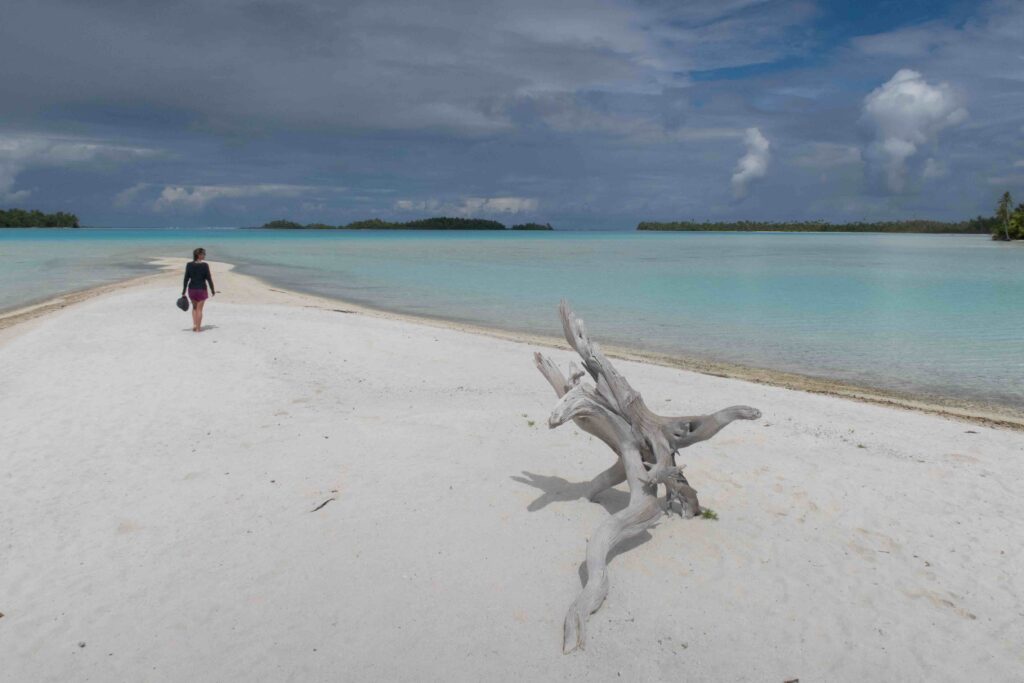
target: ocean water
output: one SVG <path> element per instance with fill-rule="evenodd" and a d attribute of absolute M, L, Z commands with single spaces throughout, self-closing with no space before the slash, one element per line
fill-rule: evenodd
<path fill-rule="evenodd" d="M 793 372 L 926 397 L 989 402 L 1024 410 L 1024 247 L 990 242 L 985 236 L 803 233 L 621 233 L 293 232 L 238 230 L 81 230 L 0 230 L 0 311 L 59 294 L 144 273 L 150 256 L 189 256 L 194 246 L 205 246 L 211 259 L 235 262 L 240 270 L 284 286 L 400 312 L 475 323 L 504 329 L 560 336 L 556 307 L 566 297 L 598 340 L 650 352 Z"/>

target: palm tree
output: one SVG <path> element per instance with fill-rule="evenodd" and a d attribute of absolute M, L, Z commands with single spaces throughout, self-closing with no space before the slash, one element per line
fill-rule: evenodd
<path fill-rule="evenodd" d="M 1014 239 L 1024 239 L 1024 203 L 1017 206 L 1010 218 L 1010 236 Z"/>
<path fill-rule="evenodd" d="M 1005 240 L 1010 241 L 1009 228 L 1010 217 L 1013 205 L 1013 201 L 1009 191 L 1005 191 L 1000 200 L 997 209 L 997 216 L 1004 228 Z"/>

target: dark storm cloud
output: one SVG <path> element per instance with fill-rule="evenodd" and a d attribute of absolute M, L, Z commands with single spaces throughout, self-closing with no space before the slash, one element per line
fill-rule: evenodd
<path fill-rule="evenodd" d="M 44 0 L 17 8 L 9 17 L 3 49 L 12 62 L 0 74 L 2 87 L 17 88 L 24 109 L 31 111 L 78 102 L 102 102 L 113 107 L 161 106 L 248 128 L 251 124 L 413 128 L 439 126 L 467 134 L 507 127 L 507 121 L 494 103 L 537 92 L 571 92 L 590 89 L 655 93 L 674 82 L 683 83 L 689 70 L 775 59 L 780 54 L 786 26 L 796 22 L 805 8 L 784 19 L 761 15 L 725 16 L 720 22 L 695 29 L 669 24 L 664 10 L 608 3 L 523 1 L 502 6 L 476 2 L 408 2 L 288 3 L 224 1 L 216 2 L 56 2 Z M 690 14 L 706 19 L 706 9 L 700 6 L 672 17 L 678 21 Z"/>
<path fill-rule="evenodd" d="M 95 223 L 253 223 L 277 214 L 312 220 L 340 221 L 367 216 L 442 211 L 541 216 L 573 225 L 628 226 L 643 218 L 728 216 L 844 218 L 873 214 L 962 215 L 976 210 L 988 190 L 953 196 L 946 190 L 963 171 L 988 179 L 1019 173 L 1022 93 L 1019 61 L 1004 64 L 1022 15 L 1019 4 L 990 3 L 960 26 L 938 17 L 885 33 L 833 41 L 827 6 L 801 1 L 657 2 L 284 2 L 132 2 L 128 0 L 41 0 L 5 8 L 0 28 L 0 92 L 16 94 L 0 100 L 0 201 L 75 208 Z M 907 178 L 900 187 L 868 182 L 893 121 L 915 121 L 916 113 L 887 110 L 885 126 L 865 117 L 865 98 L 905 67 L 919 73 L 926 89 L 947 90 L 970 115 L 947 126 L 900 129 L 915 148 L 898 169 Z M 769 142 L 769 152 L 750 158 L 751 128 Z M 743 163 L 754 164 L 735 196 L 729 180 Z M 80 193 L 66 175 L 78 173 Z"/>

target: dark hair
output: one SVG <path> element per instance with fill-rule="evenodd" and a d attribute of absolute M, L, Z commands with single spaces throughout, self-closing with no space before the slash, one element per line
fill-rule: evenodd
<path fill-rule="evenodd" d="M 204 248 L 200 247 L 193 250 L 193 259 L 194 261 L 198 259 L 199 255 L 201 254 L 205 255 L 206 252 Z"/>

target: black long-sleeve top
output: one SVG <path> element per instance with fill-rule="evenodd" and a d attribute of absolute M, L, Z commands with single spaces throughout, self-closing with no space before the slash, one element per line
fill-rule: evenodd
<path fill-rule="evenodd" d="M 201 261 L 193 261 L 186 264 L 183 286 L 183 295 L 186 289 L 206 289 L 206 283 L 209 282 L 210 290 L 215 291 L 214 285 L 208 263 Z"/>

